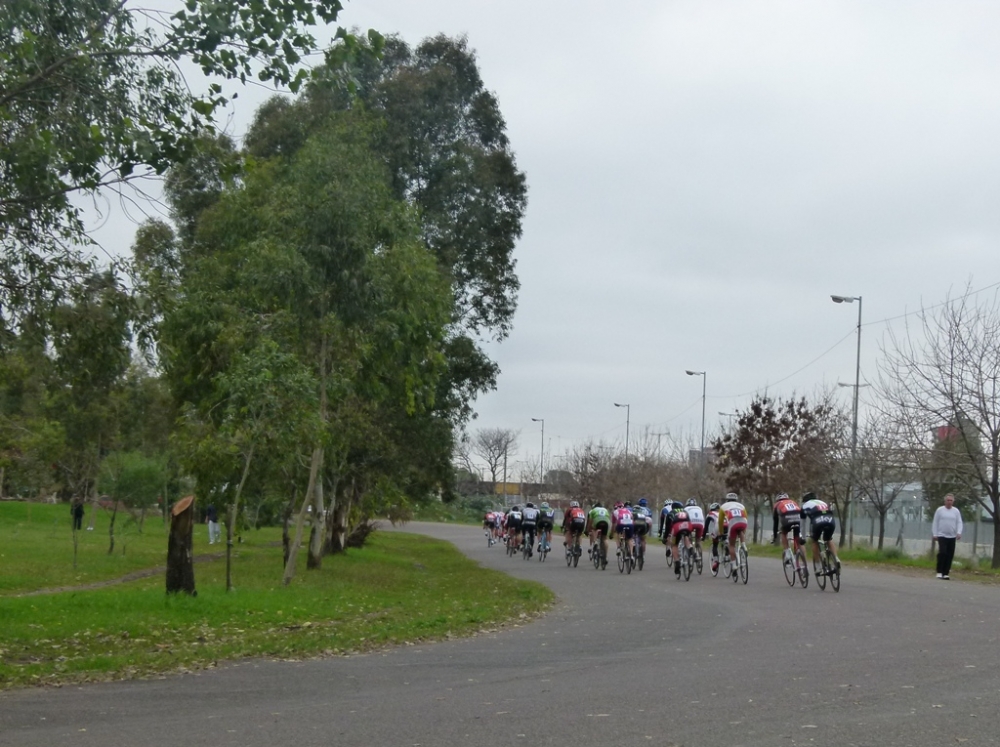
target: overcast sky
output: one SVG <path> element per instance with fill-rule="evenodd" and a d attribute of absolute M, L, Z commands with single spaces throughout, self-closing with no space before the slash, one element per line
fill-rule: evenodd
<path fill-rule="evenodd" d="M 717 413 L 745 408 L 755 393 L 806 394 L 855 379 L 857 305 L 833 304 L 830 294 L 864 297 L 861 378 L 874 379 L 886 329 L 902 330 L 906 313 L 1000 281 L 1000 4 L 993 2 L 755 2 L 624 0 L 615 3 L 559 0 L 352 0 L 341 15 L 341 24 L 399 34 L 411 44 L 436 33 L 465 34 L 478 55 L 482 78 L 499 99 L 519 166 L 527 175 L 530 203 L 516 255 L 521 292 L 511 337 L 488 350 L 502 367 L 497 391 L 480 399 L 470 431 L 497 426 L 521 431 L 519 459 L 537 463 L 544 417 L 546 463 L 589 439 L 624 443 L 628 402 L 632 443 L 645 431 L 700 441 L 702 378 L 685 375 L 685 368 L 707 372 L 707 429 L 710 435 L 726 420 Z M 242 135 L 259 95 L 243 94 L 231 122 L 232 135 Z"/>

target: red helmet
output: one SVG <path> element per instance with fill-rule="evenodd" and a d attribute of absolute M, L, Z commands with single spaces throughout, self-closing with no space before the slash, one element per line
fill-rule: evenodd
<path fill-rule="evenodd" d="M 620 509 L 624 507 L 624 505 L 622 501 L 616 501 L 614 505 L 615 510 L 616 509 Z"/>

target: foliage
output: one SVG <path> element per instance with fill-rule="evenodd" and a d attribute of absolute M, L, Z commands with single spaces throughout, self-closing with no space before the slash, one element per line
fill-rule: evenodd
<path fill-rule="evenodd" d="M 137 452 L 111 452 L 102 461 L 98 487 L 101 492 L 110 496 L 114 500 L 123 502 L 128 507 L 146 509 L 153 507 L 163 496 L 167 478 L 167 470 L 164 458 L 153 458 Z"/>
<path fill-rule="evenodd" d="M 782 492 L 795 496 L 800 495 L 823 481 L 830 466 L 826 458 L 837 432 L 835 410 L 827 400 L 811 405 L 805 398 L 773 399 L 765 395 L 758 395 L 745 411 L 741 411 L 734 429 L 717 438 L 713 445 L 716 454 L 715 469 L 725 475 L 727 488 L 736 492 L 752 507 L 755 516 L 759 516 L 765 501 L 771 501 Z"/>
<path fill-rule="evenodd" d="M 298 63 L 316 48 L 316 40 L 303 27 L 333 22 L 341 8 L 339 0 L 274 0 L 265 5 L 251 0 L 190 0 L 176 13 L 156 11 L 126 0 L 13 0 L 0 15 L 0 245 L 4 249 L 0 269 L 0 307 L 17 308 L 46 296 L 59 296 L 90 263 L 74 243 L 86 239 L 79 208 L 70 198 L 73 192 L 91 193 L 151 173 L 160 174 L 186 159 L 228 95 L 221 82 L 212 82 L 203 94 L 193 93 L 180 69 L 189 62 L 217 80 L 239 82 L 252 78 L 297 90 L 308 75 Z M 341 29 L 337 35 L 343 43 L 331 51 L 330 64 L 335 70 L 358 48 L 354 39 Z M 382 39 L 372 32 L 368 46 L 377 51 Z"/>

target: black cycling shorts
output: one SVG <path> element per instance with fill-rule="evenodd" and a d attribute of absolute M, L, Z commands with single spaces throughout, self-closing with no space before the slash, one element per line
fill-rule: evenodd
<path fill-rule="evenodd" d="M 829 541 L 832 539 L 836 526 L 835 518 L 831 515 L 819 516 L 813 518 L 811 524 L 811 538 L 816 541 Z"/>

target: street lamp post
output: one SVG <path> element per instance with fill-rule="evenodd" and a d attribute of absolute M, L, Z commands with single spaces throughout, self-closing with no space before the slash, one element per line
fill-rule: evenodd
<path fill-rule="evenodd" d="M 852 426 L 851 461 L 851 481 L 853 490 L 857 466 L 856 462 L 860 379 L 860 362 L 862 318 L 862 296 L 853 297 L 838 295 L 831 295 L 831 300 L 836 303 L 849 303 L 858 302 L 857 342 L 856 365 L 856 378 L 854 386 Z M 854 499 L 852 498 L 849 507 L 849 546 L 853 548 L 853 535 Z"/>
<path fill-rule="evenodd" d="M 626 408 L 627 414 L 626 430 L 625 453 L 625 460 L 627 465 L 628 457 L 629 436 L 630 416 L 630 405 L 626 403 L 624 404 L 614 403 L 614 406 L 620 408 L 622 407 Z"/>
<path fill-rule="evenodd" d="M 686 370 L 685 373 L 690 376 L 700 376 L 703 378 L 702 412 L 701 438 L 700 460 L 699 467 L 699 474 L 703 473 L 705 457 L 704 449 L 705 445 L 705 408 L 706 400 L 707 378 L 706 371 L 700 371 Z"/>
<path fill-rule="evenodd" d="M 535 418 L 531 418 L 532 422 L 541 422 L 541 439 L 540 462 L 540 472 L 539 491 L 544 482 L 544 419 Z"/>

